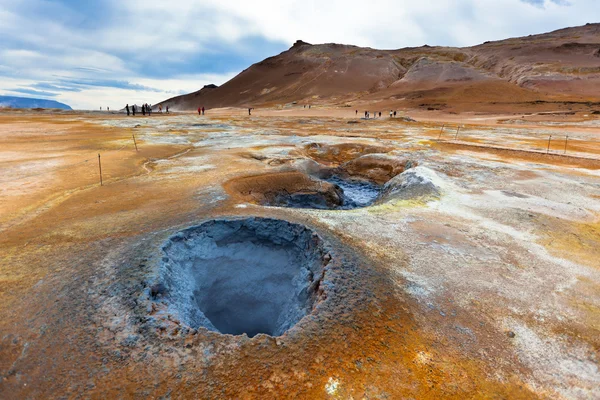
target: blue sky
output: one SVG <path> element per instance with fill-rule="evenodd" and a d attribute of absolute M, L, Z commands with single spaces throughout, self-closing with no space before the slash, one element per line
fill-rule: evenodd
<path fill-rule="evenodd" d="M 254 0 L 248 1 L 220 0 L 187 1 L 115 0 L 78 1 L 72 0 L 0 0 L 0 95 L 15 95 L 55 99 L 80 109 L 121 108 L 126 103 L 157 102 L 166 98 L 194 91 L 209 83 L 222 84 L 251 64 L 288 49 L 297 38 L 314 43 L 335 42 L 382 48 L 430 45 L 466 46 L 504 38 L 545 32 L 565 27 L 600 21 L 600 9 L 597 0 L 422 0 L 372 0 L 368 2 L 345 0 Z"/>

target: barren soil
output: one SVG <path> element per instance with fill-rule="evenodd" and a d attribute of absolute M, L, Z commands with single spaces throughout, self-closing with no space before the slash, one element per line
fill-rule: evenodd
<path fill-rule="evenodd" d="M 221 398 L 244 399 L 287 398 L 420 398 L 599 399 L 600 393 L 600 120 L 591 115 L 445 114 L 438 111 L 408 113 L 420 123 L 386 118 L 371 120 L 354 119 L 354 109 L 324 107 L 258 110 L 250 117 L 242 109 L 221 109 L 202 117 L 195 114 L 155 114 L 149 118 L 97 113 L 0 111 L 0 398 Z M 332 257 L 325 270 L 326 299 L 282 336 L 234 336 L 185 325 L 169 307 L 168 298 L 156 299 L 156 283 L 163 255 L 160 247 L 176 232 L 212 219 L 233 219 L 252 216 L 276 218 L 307 226 L 321 237 Z M 245 177 L 278 176 L 278 185 L 301 185 L 314 164 L 335 169 L 366 154 L 402 161 L 410 160 L 426 170 L 439 191 L 438 197 L 384 201 L 354 210 L 322 210 L 263 206 L 248 195 L 254 181 L 261 196 L 269 187 L 269 180 Z M 374 164 L 355 162 L 356 174 L 365 177 Z M 102 162 L 103 186 L 99 185 L 98 153 Z"/>

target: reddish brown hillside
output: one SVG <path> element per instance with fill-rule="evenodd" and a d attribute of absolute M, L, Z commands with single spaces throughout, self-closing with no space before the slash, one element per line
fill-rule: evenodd
<path fill-rule="evenodd" d="M 460 111 L 496 110 L 500 111 L 518 106 L 522 108 L 574 108 L 599 107 L 594 103 L 600 101 L 600 24 L 589 24 L 584 26 L 564 29 L 549 33 L 486 43 L 468 48 L 434 47 L 427 46 L 394 50 L 379 50 L 334 44 L 312 45 L 299 40 L 287 51 L 253 65 L 220 87 L 206 87 L 197 92 L 169 99 L 161 103 L 175 110 L 195 110 L 200 104 L 210 108 L 234 106 L 246 107 L 267 106 L 283 106 L 290 103 L 362 106 L 376 104 L 382 109 L 393 107 L 414 107 Z"/>

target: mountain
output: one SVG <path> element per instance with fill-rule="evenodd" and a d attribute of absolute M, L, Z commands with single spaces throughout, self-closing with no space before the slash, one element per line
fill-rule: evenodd
<path fill-rule="evenodd" d="M 9 96 L 0 96 L 0 108 L 4 107 L 13 108 L 47 108 L 68 110 L 72 110 L 72 108 L 65 104 L 52 100 L 28 98 Z"/>
<path fill-rule="evenodd" d="M 383 110 L 393 107 L 409 107 L 455 111 L 492 109 L 496 111 L 518 105 L 552 108 L 586 106 L 596 107 L 600 97 L 600 23 L 558 30 L 550 33 L 490 42 L 467 48 L 425 46 L 395 50 L 381 50 L 336 44 L 312 45 L 299 40 L 287 51 L 253 65 L 220 87 L 209 85 L 196 92 L 162 101 L 163 108 L 167 105 L 173 110 L 194 110 L 201 106 L 208 108 L 233 107 L 279 106 L 295 102 L 299 104 L 317 104 L 356 107 L 375 104 Z"/>

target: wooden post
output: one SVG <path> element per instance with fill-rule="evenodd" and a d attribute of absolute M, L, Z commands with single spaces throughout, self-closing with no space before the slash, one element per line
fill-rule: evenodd
<path fill-rule="evenodd" d="M 444 123 L 440 131 L 440 133 L 438 139 L 439 141 L 441 138 L 441 136 L 444 130 L 445 126 L 445 125 Z"/>
<path fill-rule="evenodd" d="M 552 135 L 549 136 L 548 145 L 547 152 L 548 154 L 550 150 L 550 146 Z"/>
<path fill-rule="evenodd" d="M 568 136 L 567 134 L 565 141 L 564 155 L 565 153 L 566 155 L 567 149 L 568 140 Z"/>
<path fill-rule="evenodd" d="M 137 153 L 138 149 L 135 138 L 135 134 L 132 134 L 133 139 L 135 148 Z"/>
<path fill-rule="evenodd" d="M 460 128 L 460 126 L 458 126 L 455 137 L 455 141 L 457 139 Z"/>
<path fill-rule="evenodd" d="M 100 178 L 100 182 L 101 186 L 103 186 L 102 175 L 101 162 L 101 158 L 100 154 L 98 154 L 99 168 Z"/>

